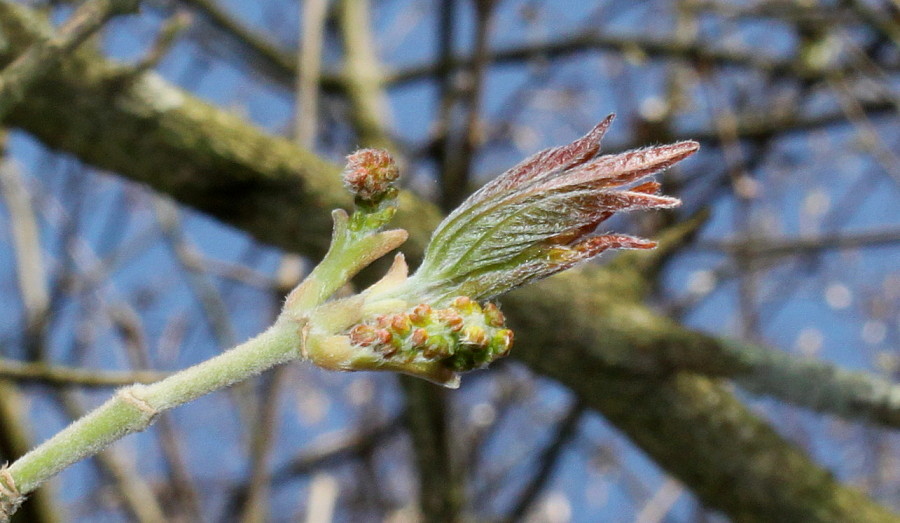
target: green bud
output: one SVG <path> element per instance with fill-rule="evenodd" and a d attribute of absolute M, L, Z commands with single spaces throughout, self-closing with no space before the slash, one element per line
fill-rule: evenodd
<path fill-rule="evenodd" d="M 504 327 L 503 315 L 495 304 L 488 303 L 483 306 L 467 297 L 456 297 L 447 308 L 436 309 L 426 304 L 419 304 L 404 312 L 377 315 L 369 320 L 354 326 L 347 333 L 349 343 L 368 354 L 360 357 L 354 370 L 386 368 L 393 370 L 408 371 L 413 374 L 431 364 L 456 372 L 461 372 L 483 367 L 495 360 L 508 354 L 512 341 L 512 331 Z"/>

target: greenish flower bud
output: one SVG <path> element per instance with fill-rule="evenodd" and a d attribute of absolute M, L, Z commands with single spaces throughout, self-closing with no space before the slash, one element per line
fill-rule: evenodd
<path fill-rule="evenodd" d="M 389 364 L 392 370 L 403 370 L 403 365 L 415 365 L 418 370 L 422 364 L 430 362 L 456 372 L 467 371 L 486 366 L 493 361 L 508 354 L 512 343 L 512 331 L 505 327 L 503 315 L 495 304 L 489 303 L 483 306 L 467 297 L 456 297 L 447 308 L 436 309 L 426 304 L 419 304 L 405 312 L 379 315 L 370 320 L 355 326 L 348 331 L 349 343 L 361 349 L 367 349 L 381 358 L 380 362 L 364 357 L 365 365 L 379 367 Z"/>

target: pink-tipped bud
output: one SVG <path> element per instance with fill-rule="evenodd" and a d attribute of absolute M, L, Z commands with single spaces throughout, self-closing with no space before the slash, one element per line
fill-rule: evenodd
<path fill-rule="evenodd" d="M 449 308 L 447 309 L 439 309 L 435 314 L 437 320 L 448 327 L 452 332 L 457 332 L 462 328 L 464 321 L 457 309 Z"/>
<path fill-rule="evenodd" d="M 410 340 L 413 346 L 421 346 L 425 344 L 428 340 L 428 334 L 426 330 L 422 328 L 416 328 L 412 333 Z"/>
<path fill-rule="evenodd" d="M 376 149 L 361 149 L 348 156 L 346 166 L 343 172 L 343 180 L 347 188 L 359 198 L 367 201 L 378 200 L 391 191 L 393 182 L 399 178 L 399 170 L 394 160 L 387 151 Z"/>
<path fill-rule="evenodd" d="M 465 343 L 480 347 L 485 346 L 488 340 L 487 335 L 484 328 L 476 325 L 471 325 L 463 328 L 461 341 Z"/>
<path fill-rule="evenodd" d="M 466 296 L 458 296 L 451 301 L 451 306 L 463 314 L 482 314 L 481 306 L 474 300 Z"/>
<path fill-rule="evenodd" d="M 427 322 L 432 312 L 432 310 L 430 306 L 426 304 L 420 304 L 413 308 L 413 309 L 408 315 L 411 322 L 415 325 L 422 325 Z"/>
<path fill-rule="evenodd" d="M 491 350 L 495 352 L 498 357 L 506 357 L 509 353 L 513 344 L 514 334 L 511 329 L 501 329 L 495 333 L 491 341 Z"/>
<path fill-rule="evenodd" d="M 349 335 L 351 343 L 365 347 L 373 345 L 378 341 L 378 337 L 373 327 L 365 324 L 360 324 L 355 326 L 350 330 Z"/>
<path fill-rule="evenodd" d="M 487 321 L 488 325 L 495 327 L 501 327 L 505 325 L 505 317 L 497 305 L 491 302 L 488 302 L 483 309 L 486 321 Z"/>
<path fill-rule="evenodd" d="M 393 315 L 390 324 L 391 328 L 396 332 L 401 335 L 405 335 L 409 333 L 412 327 L 412 323 L 410 319 L 407 315 L 397 314 L 398 315 Z"/>

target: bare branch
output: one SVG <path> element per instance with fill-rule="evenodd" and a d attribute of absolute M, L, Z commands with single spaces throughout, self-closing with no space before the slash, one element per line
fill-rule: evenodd
<path fill-rule="evenodd" d="M 86 388 L 104 388 L 125 386 L 135 383 L 151 383 L 164 378 L 169 374 L 163 372 L 147 371 L 110 371 L 53 365 L 38 362 L 34 363 L 21 362 L 5 359 L 0 359 L 0 377 L 11 380 L 24 382 L 68 387 L 75 386 Z"/>
<path fill-rule="evenodd" d="M 298 55 L 299 70 L 298 72 L 295 117 L 295 139 L 301 147 L 314 148 L 318 124 L 319 82 L 320 82 L 325 16 L 327 12 L 327 0 L 313 0 L 302 3 L 301 49 Z"/>
<path fill-rule="evenodd" d="M 617 35 L 601 34 L 594 29 L 538 43 L 514 46 L 496 50 L 487 58 L 492 65 L 506 65 L 538 60 L 550 60 L 598 50 L 618 52 L 627 55 L 641 55 L 650 58 L 685 60 L 701 66 L 743 67 L 775 77 L 789 77 L 804 80 L 820 80 L 844 69 L 815 70 L 806 67 L 798 60 L 772 57 L 749 51 L 718 48 L 703 42 L 685 42 L 672 38 L 649 37 L 638 35 Z M 385 75 L 384 83 L 392 88 L 414 82 L 434 79 L 444 67 L 430 62 L 404 68 Z M 456 56 L 451 59 L 449 66 L 456 68 L 471 68 L 477 58 Z"/>
<path fill-rule="evenodd" d="M 756 237 L 745 240 L 717 241 L 701 241 L 692 245 L 692 249 L 731 252 L 758 258 L 767 257 L 800 256 L 832 249 L 841 250 L 889 246 L 900 243 L 900 230 L 878 230 L 876 231 L 852 233 L 839 233 L 817 236 L 803 236 L 795 238 L 764 238 Z"/>
<path fill-rule="evenodd" d="M 568 444 L 576 434 L 579 423 L 582 419 L 586 409 L 583 403 L 577 400 L 558 425 L 556 432 L 539 457 L 536 461 L 537 466 L 530 480 L 521 491 L 504 519 L 510 521 L 519 521 L 528 514 L 529 510 L 539 498 L 542 491 L 550 480 L 562 454 Z"/>
<path fill-rule="evenodd" d="M 215 0 L 177 0 L 197 13 L 203 21 L 219 34 L 226 36 L 232 43 L 231 49 L 237 49 L 238 52 L 251 57 L 247 62 L 256 70 L 282 85 L 289 86 L 293 85 L 297 73 L 294 55 L 281 49 L 267 40 L 264 35 L 247 27 L 218 5 Z M 229 51 L 229 46 L 207 45 L 201 38 L 199 44 L 213 54 L 221 55 L 223 51 Z"/>
<path fill-rule="evenodd" d="M 344 79 L 348 98 L 351 105 L 350 119 L 362 145 L 397 152 L 397 148 L 387 131 L 389 117 L 387 100 L 381 80 L 382 67 L 376 53 L 376 47 L 370 26 L 371 20 L 369 2 L 365 0 L 341 0 L 339 4 L 339 21 L 345 56 L 342 74 Z"/>
<path fill-rule="evenodd" d="M 55 67 L 70 52 L 103 26 L 113 16 L 135 12 L 139 5 L 139 0 L 91 0 L 84 3 L 61 28 L 56 36 L 43 35 L 0 73 L 0 117 L 6 114 L 10 109 L 24 98 L 29 87 L 37 78 Z"/>

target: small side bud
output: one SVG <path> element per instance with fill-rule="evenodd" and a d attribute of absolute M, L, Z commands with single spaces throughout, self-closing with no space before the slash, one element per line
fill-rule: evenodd
<path fill-rule="evenodd" d="M 8 469 L 8 466 L 4 464 L 0 469 L 0 520 L 4 521 L 17 511 L 20 505 L 24 502 L 25 498 L 19 491 L 14 479 Z"/>
<path fill-rule="evenodd" d="M 394 160 L 387 151 L 376 149 L 361 149 L 348 156 L 346 166 L 343 172 L 343 180 L 347 188 L 360 200 L 371 202 L 380 200 L 385 197 L 391 197 L 396 191 L 392 184 L 399 178 L 399 169 Z"/>
<path fill-rule="evenodd" d="M 378 341 L 378 337 L 375 331 L 375 328 L 370 325 L 364 324 L 360 324 L 353 327 L 348 333 L 350 338 L 351 343 L 364 347 L 370 346 L 374 344 Z"/>
<path fill-rule="evenodd" d="M 489 301 L 483 308 L 486 320 L 489 325 L 495 327 L 501 327 L 505 325 L 505 317 L 497 305 Z"/>

